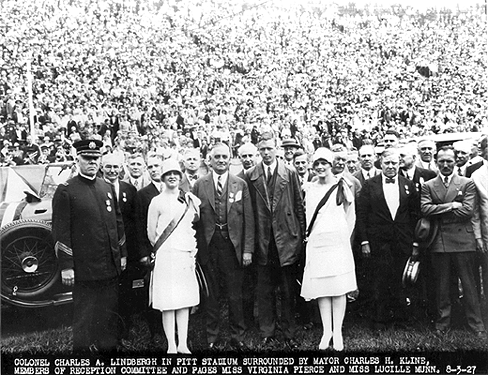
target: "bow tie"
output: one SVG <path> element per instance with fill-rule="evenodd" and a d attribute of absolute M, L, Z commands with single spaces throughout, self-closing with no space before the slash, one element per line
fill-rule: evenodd
<path fill-rule="evenodd" d="M 193 180 L 197 180 L 198 179 L 198 175 L 193 175 L 189 177 L 191 178 L 189 179 Z"/>
<path fill-rule="evenodd" d="M 387 183 L 395 183 L 395 179 L 393 178 L 386 178 L 385 181 Z"/>

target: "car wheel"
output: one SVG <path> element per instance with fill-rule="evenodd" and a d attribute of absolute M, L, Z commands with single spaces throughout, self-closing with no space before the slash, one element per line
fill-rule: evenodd
<path fill-rule="evenodd" d="M 51 225 L 45 222 L 25 219 L 12 222 L 4 226 L 0 231 L 1 265 L 1 294 L 10 298 L 30 299 L 38 296 L 46 292 L 55 284 L 59 277 L 58 261 L 54 249 L 54 245 L 51 230 Z"/>

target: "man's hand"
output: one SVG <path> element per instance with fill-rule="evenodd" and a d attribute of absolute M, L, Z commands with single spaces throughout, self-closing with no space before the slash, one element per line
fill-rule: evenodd
<path fill-rule="evenodd" d="M 244 253 L 243 256 L 243 266 L 247 267 L 248 266 L 252 263 L 252 253 Z"/>
<path fill-rule="evenodd" d="M 121 260 L 121 269 L 123 272 L 126 268 L 127 264 L 127 257 L 122 257 Z"/>
<path fill-rule="evenodd" d="M 367 258 L 371 257 L 371 251 L 370 246 L 368 243 L 366 244 L 361 245 L 361 248 L 363 257 Z"/>
<path fill-rule="evenodd" d="M 485 254 L 488 253 L 488 244 L 486 243 L 481 239 L 476 239 L 476 247 L 477 251 Z"/>
<path fill-rule="evenodd" d="M 145 266 L 149 266 L 150 264 L 150 260 L 149 256 L 146 256 L 142 258 L 138 261 L 142 264 L 141 265 Z"/>
<path fill-rule="evenodd" d="M 66 269 L 61 271 L 62 283 L 63 285 L 72 286 L 74 285 L 74 270 L 72 269 Z"/>
<path fill-rule="evenodd" d="M 453 202 L 452 203 L 452 210 L 455 210 L 463 207 L 462 203 L 460 202 L 455 201 Z"/>

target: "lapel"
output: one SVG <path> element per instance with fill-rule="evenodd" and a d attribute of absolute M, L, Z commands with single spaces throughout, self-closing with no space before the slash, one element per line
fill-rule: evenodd
<path fill-rule="evenodd" d="M 446 194 L 445 197 L 445 201 L 450 202 L 454 201 L 461 187 L 461 180 L 457 174 L 454 174 Z"/>
<path fill-rule="evenodd" d="M 274 211 L 278 203 L 281 198 L 283 192 L 289 181 L 289 176 L 287 172 L 286 167 L 283 162 L 277 161 L 276 175 L 276 179 L 274 187 L 274 192 L 273 196 L 272 209 Z"/>
<path fill-rule="evenodd" d="M 261 162 L 253 169 L 249 175 L 249 178 L 255 189 L 260 196 L 262 200 L 266 203 L 266 207 L 270 210 L 270 205 L 268 201 L 266 188 L 263 162 Z"/>
<path fill-rule="evenodd" d="M 229 173 L 228 178 L 227 188 L 228 193 L 227 202 L 227 213 L 229 213 L 231 207 L 235 201 L 237 190 L 238 192 L 238 186 L 237 182 L 233 176 Z"/>
<path fill-rule="evenodd" d="M 399 192 L 399 207 L 397 211 L 397 215 L 400 210 L 400 208 L 404 203 L 408 202 L 408 198 L 411 193 L 410 190 L 408 182 L 410 181 L 409 179 L 405 178 L 402 176 L 398 176 Z M 412 181 L 414 185 L 416 184 Z"/>
<path fill-rule="evenodd" d="M 387 204 L 384 191 L 383 188 L 381 175 L 377 175 L 377 176 L 370 178 L 375 187 L 375 190 L 379 192 L 380 200 L 381 210 L 388 214 L 388 215 L 391 219 L 391 213 Z"/>
<path fill-rule="evenodd" d="M 433 191 L 435 193 L 438 202 L 444 202 L 447 190 L 442 180 L 441 175 L 440 173 L 434 180 L 434 184 Z"/>
<path fill-rule="evenodd" d="M 208 173 L 203 179 L 206 196 L 213 210 L 215 211 L 215 193 L 213 177 L 213 173 Z"/>

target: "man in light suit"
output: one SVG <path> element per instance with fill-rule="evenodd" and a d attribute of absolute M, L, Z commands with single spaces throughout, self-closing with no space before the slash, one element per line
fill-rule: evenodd
<path fill-rule="evenodd" d="M 392 148 L 384 151 L 381 160 L 382 173 L 366 181 L 359 195 L 357 206 L 357 220 L 356 227 L 361 245 L 362 256 L 370 260 L 371 266 L 367 268 L 372 270 L 370 276 L 372 292 L 371 318 L 375 329 L 383 329 L 390 323 L 392 318 L 400 322 L 406 318 L 406 300 L 402 286 L 402 273 L 409 256 L 418 257 L 418 245 L 414 240 L 414 229 L 417 221 L 419 210 L 419 201 L 417 192 L 413 182 L 398 175 L 400 157 L 397 149 Z"/>
<path fill-rule="evenodd" d="M 137 258 L 142 266 L 150 267 L 150 255 L 152 251 L 152 247 L 147 236 L 147 218 L 149 205 L 152 199 L 160 193 L 161 185 L 161 172 L 162 162 L 161 158 L 154 156 L 147 159 L 147 168 L 151 179 L 151 183 L 136 192 L 135 205 L 136 234 L 138 243 L 137 252 Z M 161 312 L 153 309 L 150 306 L 147 311 L 147 319 L 152 338 L 155 339 L 155 334 L 161 332 Z M 148 285 L 145 286 L 149 292 Z"/>
<path fill-rule="evenodd" d="M 471 220 L 475 211 L 476 193 L 475 184 L 470 179 L 460 176 L 455 172 L 456 166 L 456 157 L 454 149 L 450 146 L 444 146 L 437 153 L 437 165 L 440 173 L 436 178 L 427 182 L 422 186 L 421 199 L 421 208 L 422 214 L 429 218 L 437 221 L 439 228 L 437 235 L 431 247 L 432 263 L 435 272 L 438 316 L 435 325 L 437 335 L 442 335 L 450 328 L 451 312 L 450 287 L 451 266 L 454 266 L 463 286 L 463 303 L 469 327 L 479 338 L 487 338 L 481 315 L 480 305 L 476 291 L 474 275 L 473 271 L 476 251 L 476 241 Z"/>
<path fill-rule="evenodd" d="M 196 181 L 192 191 L 201 201 L 200 210 L 200 219 L 197 226 L 198 259 L 206 276 L 209 288 L 209 296 L 205 302 L 206 312 L 206 324 L 207 340 L 210 349 L 214 349 L 218 340 L 220 316 L 219 298 L 221 294 L 220 285 L 221 280 L 228 298 L 230 331 L 231 338 L 230 345 L 237 350 L 243 350 L 247 347 L 244 342 L 245 327 L 242 295 L 244 268 L 251 264 L 254 247 L 254 217 L 248 188 L 245 181 L 228 172 L 230 161 L 230 150 L 228 146 L 222 143 L 214 146 L 210 155 L 210 163 L 213 171 Z"/>
<path fill-rule="evenodd" d="M 250 191 L 255 216 L 256 234 L 255 260 L 258 265 L 258 315 L 261 334 L 263 338 L 262 345 L 267 346 L 273 343 L 276 329 L 276 305 L 275 292 L 279 288 L 281 292 L 281 327 L 288 347 L 294 349 L 298 347 L 294 337 L 296 327 L 295 318 L 295 288 L 297 265 L 301 255 L 305 230 L 305 217 L 300 185 L 296 171 L 277 158 L 276 140 L 271 133 L 265 132 L 258 143 L 258 149 L 263 160 L 254 167 L 246 171 L 245 175 Z"/>
<path fill-rule="evenodd" d="M 473 218 L 473 224 L 477 245 L 477 257 L 475 265 L 475 278 L 478 290 L 479 297 L 481 297 L 481 285 L 483 285 L 484 296 L 485 304 L 488 300 L 488 163 L 485 159 L 483 165 L 473 172 L 471 177 L 476 187 L 478 195 L 478 205 Z M 488 159 L 488 147 L 486 146 L 487 138 L 485 137 L 481 144 L 485 146 L 482 150 L 484 157 Z M 479 266 L 482 270 L 481 275 L 481 281 L 479 278 Z"/>

